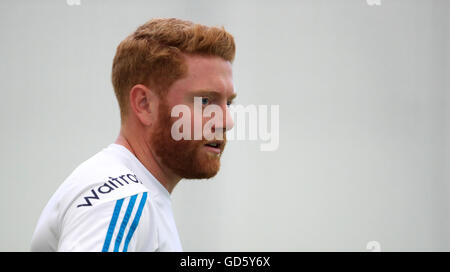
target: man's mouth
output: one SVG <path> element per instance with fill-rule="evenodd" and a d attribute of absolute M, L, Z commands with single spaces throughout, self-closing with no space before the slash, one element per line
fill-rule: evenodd
<path fill-rule="evenodd" d="M 224 142 L 222 141 L 209 141 L 204 145 L 207 149 L 209 151 L 219 154 L 221 153 L 223 148 Z"/>

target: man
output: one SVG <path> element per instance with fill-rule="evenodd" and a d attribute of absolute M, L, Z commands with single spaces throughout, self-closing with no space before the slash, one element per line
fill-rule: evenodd
<path fill-rule="evenodd" d="M 235 95 L 233 88 L 231 64 L 235 54 L 234 38 L 222 28 L 210 27 L 176 19 L 153 19 L 141 26 L 118 46 L 112 69 L 112 80 L 121 115 L 121 130 L 116 141 L 80 165 L 60 186 L 43 211 L 32 239 L 31 251 L 181 251 L 182 249 L 173 217 L 170 194 L 181 179 L 201 179 L 213 177 L 219 170 L 220 158 L 226 143 L 225 132 L 233 126 L 228 107 Z M 197 110 L 194 106 L 200 98 L 202 108 L 213 105 L 224 113 L 221 120 L 216 118 L 209 132 L 204 132 L 200 138 L 175 139 L 174 134 L 202 129 L 214 116 L 195 116 Z M 173 130 L 173 124 L 182 117 L 187 118 L 191 113 L 190 124 Z M 173 116 L 172 109 L 180 105 L 191 111 L 182 113 L 187 116 Z"/>

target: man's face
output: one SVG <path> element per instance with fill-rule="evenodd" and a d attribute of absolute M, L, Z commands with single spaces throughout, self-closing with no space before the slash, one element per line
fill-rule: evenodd
<path fill-rule="evenodd" d="M 188 69 L 187 75 L 173 84 L 169 89 L 164 99 L 159 100 L 158 120 L 151 136 L 152 147 L 162 163 L 181 178 L 194 179 L 210 178 L 216 175 L 220 167 L 220 158 L 226 143 L 226 137 L 225 132 L 233 127 L 233 122 L 228 107 L 236 95 L 233 88 L 231 63 L 217 57 L 193 55 L 185 55 L 185 61 Z M 183 105 L 184 109 L 190 108 L 190 130 L 192 137 L 188 139 L 175 140 L 172 133 L 172 125 L 180 118 L 184 118 L 188 116 L 170 117 L 173 107 Z M 221 109 L 221 118 L 214 118 L 215 115 L 203 116 L 201 111 L 212 105 L 217 109 Z M 200 138 L 194 138 L 196 130 L 203 132 Z M 196 97 L 198 107 L 194 109 L 194 101 Z M 208 123 L 208 129 L 203 130 Z M 188 129 L 184 127 L 180 130 Z"/>

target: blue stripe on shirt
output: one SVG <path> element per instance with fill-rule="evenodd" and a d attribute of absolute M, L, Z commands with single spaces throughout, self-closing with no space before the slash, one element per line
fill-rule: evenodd
<path fill-rule="evenodd" d="M 119 231 L 117 235 L 114 247 L 114 252 L 118 252 L 124 233 L 133 209 L 137 197 L 137 193 L 136 195 L 133 195 L 130 200 L 125 214 L 121 224 L 120 227 Z"/>
<path fill-rule="evenodd" d="M 142 212 L 146 202 L 147 196 L 147 192 L 144 192 L 142 197 L 140 201 L 138 209 L 136 213 L 133 221 L 131 225 L 128 233 L 126 237 L 124 246 L 123 251 L 123 252 L 127 252 L 129 243 L 139 223 Z"/>
<path fill-rule="evenodd" d="M 114 233 L 115 226 L 117 222 L 117 221 L 124 199 L 119 199 L 121 200 L 117 200 L 116 203 L 114 210 L 108 229 L 107 233 L 102 250 L 103 252 L 107 252 L 109 248 L 113 233 Z"/>

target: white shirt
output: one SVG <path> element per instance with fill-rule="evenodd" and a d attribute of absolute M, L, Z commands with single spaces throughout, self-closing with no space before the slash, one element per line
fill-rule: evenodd
<path fill-rule="evenodd" d="M 131 152 L 122 145 L 112 144 L 107 147 L 80 165 L 60 186 L 49 201 L 42 213 L 32 238 L 31 251 L 182 251 L 181 245 L 174 220 L 169 192 L 152 175 Z"/>

